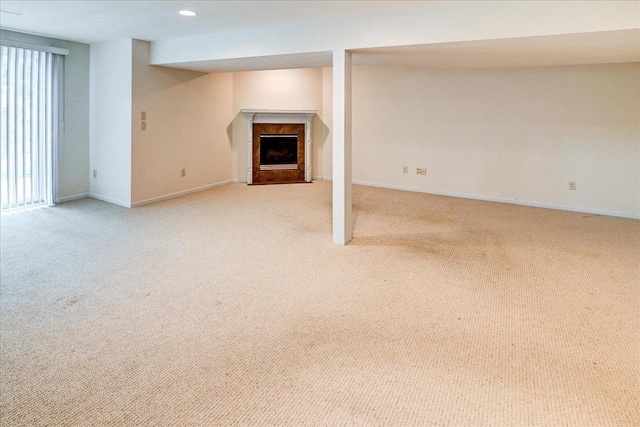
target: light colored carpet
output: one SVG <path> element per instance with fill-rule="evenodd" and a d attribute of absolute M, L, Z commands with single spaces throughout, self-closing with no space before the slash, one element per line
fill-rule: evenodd
<path fill-rule="evenodd" d="M 88 199 L 2 218 L 1 239 L 0 413 L 2 425 L 218 425 L 222 426 L 309 425 L 539 425 L 612 426 L 639 425 L 640 221 L 361 187 L 354 187 L 355 239 L 346 248 L 331 244 L 331 183 L 317 182 L 311 185 L 249 186 L 238 184 L 130 210 Z"/>

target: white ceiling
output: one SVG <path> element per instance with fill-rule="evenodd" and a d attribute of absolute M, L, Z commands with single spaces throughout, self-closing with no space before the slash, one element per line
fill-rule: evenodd
<path fill-rule="evenodd" d="M 154 41 L 232 31 L 333 20 L 346 20 L 350 17 L 377 14 L 387 15 L 398 12 L 437 14 L 437 8 L 446 2 L 435 1 L 187 1 L 57 1 L 1 0 L 0 24 L 2 28 L 86 43 L 122 38 L 131 38 Z M 640 62 L 640 29 L 604 31 L 586 33 L 445 43 L 356 50 L 354 54 L 354 64 L 396 64 L 416 68 L 480 68 L 634 62 Z M 332 55 L 328 50 L 287 55 L 258 56 L 218 60 L 174 63 L 172 67 L 209 72 L 331 66 Z M 199 14 L 194 18 L 181 17 L 177 12 L 183 9 L 191 9 Z"/>
<path fill-rule="evenodd" d="M 357 15 L 407 11 L 433 6 L 433 2 L 411 1 L 211 1 L 151 1 L 147 0 L 127 1 L 51 1 L 3 0 L 0 4 L 0 26 L 4 29 L 36 34 L 85 43 L 91 43 L 120 38 L 130 38 L 151 41 L 230 31 L 342 18 Z M 177 12 L 185 8 L 199 13 L 195 18 L 181 17 Z"/>

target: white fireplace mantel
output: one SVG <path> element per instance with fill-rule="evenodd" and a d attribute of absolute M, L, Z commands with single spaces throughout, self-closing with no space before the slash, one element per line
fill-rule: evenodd
<path fill-rule="evenodd" d="M 252 167 L 253 163 L 252 159 L 253 147 L 253 123 L 270 123 L 305 124 L 305 181 L 311 182 L 312 178 L 312 159 L 311 136 L 312 130 L 311 126 L 313 116 L 318 112 L 315 110 L 270 110 L 244 109 L 240 112 L 245 116 L 247 125 L 247 184 L 252 184 L 253 176 L 253 172 Z"/>

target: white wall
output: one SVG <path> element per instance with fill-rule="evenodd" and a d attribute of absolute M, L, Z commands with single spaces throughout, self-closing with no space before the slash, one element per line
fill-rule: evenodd
<path fill-rule="evenodd" d="M 332 179 L 332 163 L 333 159 L 332 154 L 332 146 L 333 108 L 333 95 L 332 91 L 333 73 L 333 68 L 322 68 L 323 82 L 323 120 L 325 125 L 323 134 L 322 135 L 322 159 L 323 157 L 322 168 L 318 171 L 317 175 L 325 179 Z"/>
<path fill-rule="evenodd" d="M 207 74 L 153 66 L 149 65 L 149 42 L 133 40 L 133 70 L 132 117 L 132 203 L 138 203 L 164 196 L 231 180 L 231 140 L 227 130 L 232 120 L 232 77 L 231 73 Z M 146 131 L 141 131 L 141 111 L 146 111 Z M 186 176 L 181 178 L 181 171 L 186 168 Z"/>
<path fill-rule="evenodd" d="M 69 50 L 69 55 L 65 57 L 64 101 L 65 117 L 65 123 L 63 136 L 59 143 L 59 186 L 58 197 L 62 199 L 78 195 L 89 193 L 89 45 L 26 34 L 3 30 L 0 30 L 0 38 L 26 42 L 39 45 L 65 48 Z"/>
<path fill-rule="evenodd" d="M 393 66 L 355 66 L 353 79 L 353 180 L 416 190 L 638 216 L 640 210 L 640 64 L 623 64 L 472 70 L 424 70 Z M 100 170 L 91 191 L 106 197 L 138 202 L 232 179 L 246 179 L 245 124 L 240 109 L 304 109 L 319 110 L 313 124 L 313 176 L 331 177 L 331 69 L 307 69 L 243 72 L 206 75 L 148 66 L 149 44 L 133 41 L 131 73 L 134 82 L 133 93 L 122 77 L 127 72 L 126 43 L 116 42 L 92 46 L 92 119 L 92 164 Z M 129 199 L 124 189 L 128 172 L 122 168 L 133 148 L 133 166 L 129 170 Z M 102 169 L 115 176 L 116 184 L 101 188 Z M 147 131 L 139 131 L 139 112 L 148 111 Z M 414 175 L 417 166 L 427 166 L 427 177 Z M 568 181 L 577 181 L 577 191 L 568 191 Z M 178 176 L 182 167 L 188 169 L 186 178 Z M 402 175 L 402 165 L 410 167 L 410 174 Z M 130 143 L 127 149 L 124 135 L 128 130 Z M 127 122 L 128 127 L 112 124 Z M 108 118 L 117 113 L 118 120 Z"/>
<path fill-rule="evenodd" d="M 401 67 L 369 66 L 354 67 L 353 84 L 353 180 L 429 191 L 451 193 L 635 215 L 640 213 L 640 64 L 623 64 L 483 70 L 455 70 L 437 71 L 411 70 Z M 428 176 L 417 176 L 414 169 L 419 166 L 427 166 Z M 331 93 L 330 81 L 325 77 L 324 95 Z M 577 191 L 568 191 L 569 180 L 577 182 Z M 323 175 L 332 176 L 326 157 Z M 410 173 L 403 176 L 401 168 L 409 165 Z"/>
<path fill-rule="evenodd" d="M 131 200 L 131 135 L 132 51 L 132 39 L 126 39 L 95 44 L 91 44 L 90 53 L 90 170 L 97 170 L 97 178 L 91 178 L 91 194 L 97 198 L 129 207 Z"/>
<path fill-rule="evenodd" d="M 313 69 L 298 69 L 244 72 L 237 72 L 233 74 L 233 173 L 234 179 L 242 181 L 246 180 L 246 124 L 245 117 L 239 112 L 243 109 L 291 110 L 318 110 L 312 122 L 312 176 L 317 177 L 322 169 L 323 155 L 324 134 L 326 134 L 325 119 L 323 113 L 323 71 L 319 68 Z"/>

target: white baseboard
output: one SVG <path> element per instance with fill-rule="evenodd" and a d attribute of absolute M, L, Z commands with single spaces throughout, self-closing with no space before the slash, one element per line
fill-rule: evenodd
<path fill-rule="evenodd" d="M 85 198 L 90 197 L 90 193 L 83 193 L 79 194 L 68 196 L 58 198 L 57 203 L 63 203 L 71 201 Z"/>
<path fill-rule="evenodd" d="M 524 201 L 513 199 L 509 199 L 462 193 L 449 192 L 388 184 L 354 180 L 352 184 L 367 186 L 437 195 L 509 204 L 559 210 L 633 219 L 640 219 L 640 214 L 632 214 L 623 212 L 611 211 L 551 204 L 529 201 Z M 125 202 L 90 193 L 85 193 L 58 199 L 59 203 L 89 197 L 129 208 L 136 207 L 189 194 L 214 188 L 234 183 L 243 183 L 247 180 L 239 179 L 233 179 L 177 192 L 132 203 Z M 332 181 L 332 177 L 322 176 L 317 176 L 314 180 Z"/>
<path fill-rule="evenodd" d="M 536 202 L 492 197 L 462 193 L 448 192 L 411 187 L 407 187 L 395 185 L 385 184 L 363 181 L 353 181 L 353 184 L 358 185 L 369 186 L 390 189 L 423 193 L 437 195 L 470 199 L 510 204 L 525 206 L 542 208 L 601 215 L 633 219 L 640 219 L 640 214 L 634 214 L 622 212 L 610 211 L 587 208 L 558 205 Z"/>
<path fill-rule="evenodd" d="M 128 208 L 132 205 L 128 202 L 126 202 L 96 194 L 92 193 L 89 193 L 89 197 L 98 200 L 114 204 Z"/>
<path fill-rule="evenodd" d="M 186 195 L 197 192 L 203 191 L 233 183 L 234 180 L 227 180 L 220 182 L 206 185 L 168 194 L 147 199 L 135 202 L 131 204 L 131 207 L 137 207 L 157 202 L 174 198 Z"/>

